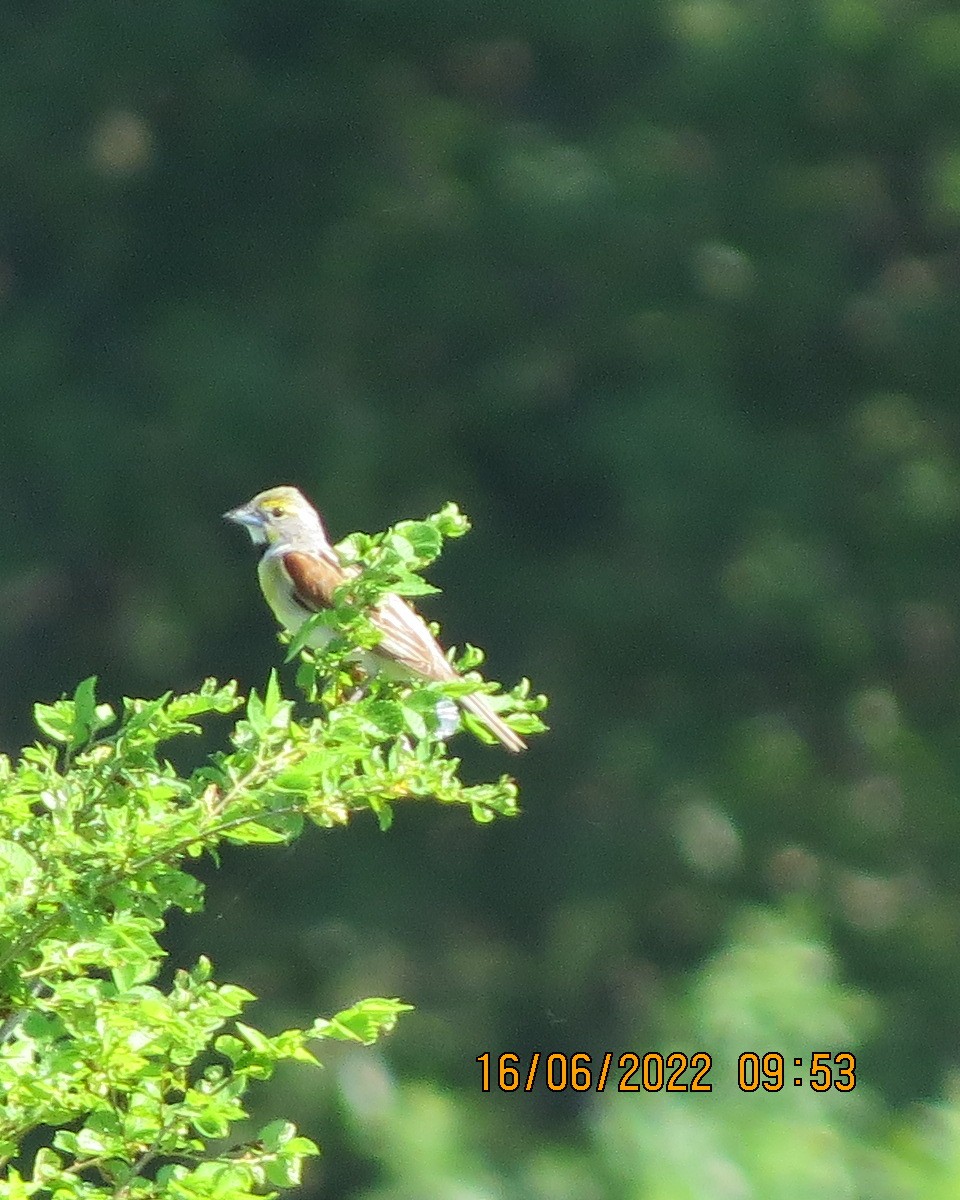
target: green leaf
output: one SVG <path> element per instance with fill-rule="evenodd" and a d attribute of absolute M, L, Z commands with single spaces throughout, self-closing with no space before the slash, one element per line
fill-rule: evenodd
<path fill-rule="evenodd" d="M 55 1149 L 63 1151 L 68 1154 L 76 1155 L 80 1152 L 78 1133 L 67 1130 L 60 1130 L 54 1135 L 53 1144 Z"/>
<path fill-rule="evenodd" d="M 268 729 L 268 723 L 265 713 L 264 706 L 255 689 L 251 689 L 247 702 L 246 717 L 251 727 L 258 737 L 264 737 Z"/>
<path fill-rule="evenodd" d="M 279 685 L 278 675 L 276 669 L 272 668 L 268 678 L 263 707 L 265 716 L 268 723 L 272 723 L 280 711 L 280 707 L 283 700 Z"/>
<path fill-rule="evenodd" d="M 533 734 L 543 732 L 548 728 L 542 720 L 534 713 L 517 713 L 507 716 L 506 721 L 511 729 L 521 734 Z"/>
<path fill-rule="evenodd" d="M 212 979 L 213 973 L 213 967 L 210 959 L 206 955 L 201 955 L 190 972 L 190 978 L 196 984 L 200 984 L 208 982 Z M 248 999 L 254 998 L 248 992 Z"/>
<path fill-rule="evenodd" d="M 75 746 L 85 745 L 95 733 L 113 723 L 116 718 L 110 704 L 96 704 L 95 690 L 97 681 L 97 676 L 91 676 L 80 683 L 75 690 L 73 699 L 74 709 L 74 723 L 71 740 Z"/>
<path fill-rule="evenodd" d="M 267 1151 L 276 1151 L 291 1140 L 296 1134 L 296 1127 L 293 1123 L 283 1120 L 276 1120 L 260 1128 L 258 1138 Z"/>
<path fill-rule="evenodd" d="M 405 703 L 400 706 L 404 720 L 409 731 L 417 738 L 424 738 L 428 736 L 430 729 L 425 718 L 424 712 L 418 711 L 418 706 Z M 435 716 L 435 706 L 431 705 L 430 712 Z"/>
<path fill-rule="evenodd" d="M 0 840 L 0 881 L 8 888 L 14 886 L 22 890 L 29 880 L 37 878 L 41 872 L 40 866 L 31 854 L 22 846 L 10 840 Z"/>
<path fill-rule="evenodd" d="M 260 821 L 249 821 L 224 831 L 223 835 L 224 839 L 234 844 L 242 845 L 249 844 L 274 844 L 285 843 L 290 839 L 288 834 L 272 828 Z"/>
<path fill-rule="evenodd" d="M 153 962 L 142 962 L 128 963 L 118 966 L 114 966 L 111 970 L 111 977 L 118 994 L 128 991 L 137 984 L 147 982 L 156 975 L 156 969 Z"/>
<path fill-rule="evenodd" d="M 235 1063 L 247 1052 L 247 1047 L 243 1041 L 232 1035 L 227 1034 L 217 1037 L 214 1043 L 214 1049 Z"/>
<path fill-rule="evenodd" d="M 452 502 L 448 502 L 436 513 L 429 518 L 430 522 L 434 525 L 443 538 L 448 539 L 458 538 L 469 532 L 471 525 L 466 515 L 462 513 L 457 505 Z"/>
<path fill-rule="evenodd" d="M 497 738 L 487 727 L 484 723 L 471 712 L 464 710 L 461 715 L 461 719 L 464 726 L 479 740 L 485 744 L 489 745 L 493 745 L 497 744 Z"/>
<path fill-rule="evenodd" d="M 235 1025 L 236 1029 L 254 1051 L 263 1054 L 272 1054 L 272 1048 L 269 1039 L 259 1030 L 238 1021 Z"/>
<path fill-rule="evenodd" d="M 50 705 L 38 703 L 34 705 L 34 718 L 35 722 L 42 732 L 55 741 L 62 743 L 67 743 L 71 742 L 75 725 L 74 702 L 62 700 Z"/>
<path fill-rule="evenodd" d="M 398 557 L 402 564 L 409 564 L 417 558 L 417 553 L 413 544 L 405 535 L 405 531 L 401 533 L 401 526 L 397 525 L 387 535 L 384 557 L 389 561 L 390 552 Z M 412 526 L 414 522 L 404 522 L 404 526 Z"/>
<path fill-rule="evenodd" d="M 398 595 L 406 597 L 414 597 L 440 593 L 441 589 L 429 583 L 416 575 L 410 575 L 403 580 L 392 585 L 390 590 Z"/>
<path fill-rule="evenodd" d="M 204 680 L 199 691 L 174 697 L 168 701 L 167 708 L 170 719 L 179 723 L 196 716 L 204 715 L 211 712 L 228 713 L 235 711 L 242 702 L 235 680 L 221 686 L 212 676 Z"/>
<path fill-rule="evenodd" d="M 289 664 L 307 646 L 313 634 L 319 628 L 335 628 L 330 611 L 323 611 L 310 616 L 292 637 L 288 646 L 284 661 Z"/>
<path fill-rule="evenodd" d="M 94 725 L 96 717 L 96 704 L 95 691 L 97 678 L 95 675 L 87 678 L 78 685 L 74 693 L 74 710 L 75 714 L 74 731 L 74 741 L 78 744 L 87 740 Z"/>
<path fill-rule="evenodd" d="M 428 562 L 434 560 L 440 553 L 442 549 L 443 536 L 433 524 L 425 521 L 404 521 L 399 523 L 394 527 L 397 534 L 401 534 L 411 549 L 413 555 L 420 559 Z"/>
<path fill-rule="evenodd" d="M 404 731 L 405 723 L 402 707 L 398 702 L 390 700 L 372 700 L 362 702 L 357 705 L 357 715 L 361 717 L 374 732 L 389 737 L 397 736 Z"/>
<path fill-rule="evenodd" d="M 370 806 L 377 818 L 379 827 L 382 832 L 386 832 L 392 827 L 394 816 L 392 806 L 378 797 L 370 796 L 369 801 Z"/>
<path fill-rule="evenodd" d="M 267 1161 L 265 1165 L 265 1174 L 268 1182 L 275 1187 L 288 1188 L 299 1186 L 302 1181 L 302 1156 L 294 1154 L 289 1156 L 283 1155 L 275 1159 Z"/>
<path fill-rule="evenodd" d="M 317 686 L 317 680 L 318 674 L 316 666 L 312 660 L 302 657 L 297 666 L 295 679 L 296 685 L 309 699 L 313 699 Z M 291 661 L 287 657 L 284 661 Z"/>
<path fill-rule="evenodd" d="M 482 650 L 466 642 L 458 657 L 454 659 L 454 664 L 461 673 L 465 674 L 470 671 L 474 671 L 482 665 L 485 656 Z"/>
<path fill-rule="evenodd" d="M 371 998 L 359 1002 L 329 1019 L 317 1021 L 311 1032 L 315 1036 L 343 1040 L 358 1041 L 364 1044 L 371 1044 L 382 1034 L 392 1030 L 399 1015 L 404 1012 L 413 1011 L 413 1007 L 397 999 Z"/>

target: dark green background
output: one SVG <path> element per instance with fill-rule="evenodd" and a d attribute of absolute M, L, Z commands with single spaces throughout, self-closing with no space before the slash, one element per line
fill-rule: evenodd
<path fill-rule="evenodd" d="M 217 674 L 259 687 L 280 653 L 241 538 L 218 514 L 269 484 L 295 482 L 317 500 L 335 537 L 460 502 L 477 527 L 433 572 L 446 594 L 428 605 L 451 641 L 480 642 L 495 678 L 529 676 L 552 697 L 551 732 L 516 765 L 525 811 L 518 822 L 475 829 L 454 811 L 404 811 L 387 837 L 367 825 L 308 837 L 291 850 L 236 853 L 211 877 L 208 915 L 176 926 L 175 959 L 210 953 L 222 972 L 263 996 L 259 1020 L 271 1030 L 370 994 L 400 995 L 418 1006 L 381 1050 L 334 1053 L 323 1076 L 294 1072 L 258 1103 L 294 1117 L 327 1147 L 305 1195 L 386 1199 L 899 1197 L 960 1195 L 956 1066 L 960 1049 L 960 718 L 957 647 L 960 606 L 960 18 L 951 5 L 893 0 L 654 0 L 640 4 L 253 1 L 5 3 L 0 10 L 0 736 L 9 750 L 30 736 L 29 708 L 96 672 L 106 693 L 151 695 Z M 478 1053 L 708 1049 L 713 1052 L 714 1096 L 479 1094 Z M 736 1092 L 739 1052 L 857 1050 L 860 1083 L 849 1097 Z M 467 772 L 478 778 L 515 766 L 498 751 L 463 745 Z"/>

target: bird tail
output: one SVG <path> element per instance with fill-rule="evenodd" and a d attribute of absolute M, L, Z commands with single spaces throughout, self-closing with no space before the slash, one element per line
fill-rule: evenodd
<path fill-rule="evenodd" d="M 527 749 L 526 742 L 516 733 L 497 715 L 484 694 L 477 692 L 459 698 L 459 703 L 479 719 L 496 738 L 510 751 L 517 752 Z"/>

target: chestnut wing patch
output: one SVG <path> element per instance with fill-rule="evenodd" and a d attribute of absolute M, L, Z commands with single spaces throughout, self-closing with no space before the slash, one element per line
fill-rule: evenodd
<path fill-rule="evenodd" d="M 308 611 L 315 612 L 332 607 L 333 590 L 346 579 L 345 571 L 338 563 L 321 556 L 290 550 L 282 559 L 283 565 L 293 584 L 295 600 Z"/>
<path fill-rule="evenodd" d="M 415 674 L 435 680 L 457 679 L 457 673 L 448 661 L 423 620 L 413 607 L 396 595 L 387 594 L 368 615 L 383 637 L 376 651 L 401 664 Z M 313 612 L 332 607 L 334 590 L 355 571 L 345 568 L 334 559 L 316 554 L 290 551 L 282 559 L 284 567 L 292 582 L 296 601 L 307 611 Z"/>

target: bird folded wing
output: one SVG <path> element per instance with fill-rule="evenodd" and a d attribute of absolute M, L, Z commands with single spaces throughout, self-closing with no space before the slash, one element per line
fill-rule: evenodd
<path fill-rule="evenodd" d="M 308 611 L 318 612 L 333 606 L 333 592 L 348 577 L 343 567 L 332 557 L 292 550 L 282 556 L 282 563 L 293 584 L 295 599 Z"/>
<path fill-rule="evenodd" d="M 440 681 L 456 679 L 458 675 L 443 653 L 439 645 L 422 618 L 410 604 L 394 594 L 387 594 L 369 616 L 383 636 L 378 649 L 414 672 L 427 678 Z"/>
<path fill-rule="evenodd" d="M 435 680 L 449 680 L 457 678 L 457 673 L 445 657 L 439 645 L 418 613 L 401 598 L 387 593 L 369 613 L 370 619 L 383 637 L 375 650 L 399 663 L 414 673 Z M 283 565 L 292 582 L 296 599 L 306 610 L 316 612 L 333 606 L 333 595 L 336 588 L 352 575 L 357 573 L 355 569 L 345 568 L 334 557 L 316 553 L 290 551 L 283 556 Z"/>

